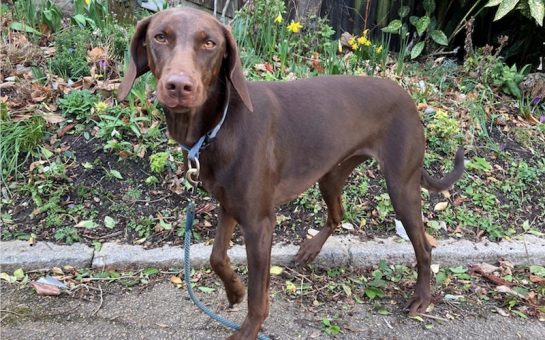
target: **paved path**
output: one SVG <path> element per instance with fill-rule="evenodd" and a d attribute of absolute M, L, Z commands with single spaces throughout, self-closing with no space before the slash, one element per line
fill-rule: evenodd
<path fill-rule="evenodd" d="M 123 291 L 114 285 L 103 285 L 103 302 L 101 306 L 98 297 L 91 302 L 64 296 L 49 298 L 37 296 L 31 289 L 18 289 L 3 286 L 1 303 L 2 317 L 0 335 L 3 340 L 20 339 L 220 339 L 228 336 L 229 332 L 200 312 L 188 299 L 185 290 L 178 289 L 168 282 L 162 282 L 150 288 L 135 287 L 131 292 Z M 545 322 L 500 316 L 490 312 L 491 307 L 481 306 L 465 306 L 461 309 L 438 305 L 432 314 L 441 317 L 453 316 L 455 320 L 443 321 L 425 319 L 425 324 L 408 318 L 398 306 L 391 306 L 392 315 L 384 316 L 378 315 L 368 304 L 351 306 L 333 303 L 315 307 L 288 300 L 282 292 L 272 295 L 271 313 L 264 326 L 264 332 L 273 339 L 321 339 L 326 337 L 321 328 L 321 320 L 326 317 L 335 318 L 343 325 L 343 333 L 336 338 L 348 339 L 541 339 L 545 333 Z M 199 294 L 207 304 L 229 318 L 240 322 L 245 314 L 244 305 L 236 312 L 225 312 L 226 301 L 222 291 L 209 294 Z M 425 329 L 424 324 L 432 325 L 432 329 Z"/>

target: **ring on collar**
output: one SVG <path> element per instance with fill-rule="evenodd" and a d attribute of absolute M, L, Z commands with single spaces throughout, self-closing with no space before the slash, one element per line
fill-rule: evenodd
<path fill-rule="evenodd" d="M 198 158 L 196 158 L 192 160 L 188 159 L 188 169 L 186 173 L 186 178 L 193 186 L 193 188 L 196 188 L 198 184 L 198 180 L 200 172 L 200 164 Z M 196 167 L 193 167 L 192 163 L 194 163 Z"/>

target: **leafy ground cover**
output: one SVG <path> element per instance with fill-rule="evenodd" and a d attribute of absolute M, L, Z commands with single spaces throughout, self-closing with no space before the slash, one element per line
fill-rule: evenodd
<path fill-rule="evenodd" d="M 32 242 L 47 240 L 63 243 L 84 242 L 99 247 L 102 242 L 112 240 L 154 247 L 167 243 L 179 244 L 184 209 L 189 199 L 182 169 L 183 156 L 176 144 L 167 138 L 163 114 L 154 97 L 154 79 L 147 75 L 137 82 L 126 104 L 115 100 L 115 90 L 127 62 L 127 48 L 133 25 L 119 21 L 106 10 L 102 1 L 79 1 L 74 17 L 56 20 L 55 7 L 49 1 L 36 9 L 31 22 L 23 0 L 13 6 L 2 5 L 1 34 L 1 120 L 2 240 L 23 239 Z M 395 79 L 412 94 L 419 110 L 429 143 L 424 166 L 437 177 L 450 169 L 456 147 L 462 143 L 466 150 L 467 172 L 452 190 L 439 194 L 423 192 L 424 216 L 428 233 L 436 237 L 454 236 L 476 240 L 487 238 L 494 241 L 525 233 L 541 235 L 545 232 L 545 200 L 543 180 L 545 175 L 545 84 L 538 74 L 528 74 L 532 67 L 508 66 L 501 59 L 501 50 L 509 41 L 503 38 L 497 46 L 475 47 L 463 60 L 452 60 L 431 52 L 442 45 L 426 41 L 427 52 L 412 60 L 388 51 L 389 32 L 385 32 L 382 40 L 372 39 L 367 30 L 356 36 L 345 35 L 339 40 L 332 40 L 333 31 L 324 19 L 308 18 L 301 22 L 286 22 L 283 4 L 280 0 L 267 5 L 257 0 L 254 7 L 245 7 L 232 23 L 248 78 L 254 80 L 286 80 L 323 74 L 373 75 Z M 356 169 L 350 178 L 343 194 L 346 213 L 340 233 L 349 233 L 362 238 L 392 234 L 395 228 L 393 211 L 377 163 L 369 162 Z M 319 228 L 325 219 L 325 207 L 315 186 L 292 202 L 278 209 L 275 241 L 299 243 L 311 228 Z M 200 190 L 195 197 L 198 209 L 194 238 L 209 242 L 214 236 L 217 202 Z M 243 242 L 238 233 L 233 242 Z"/>

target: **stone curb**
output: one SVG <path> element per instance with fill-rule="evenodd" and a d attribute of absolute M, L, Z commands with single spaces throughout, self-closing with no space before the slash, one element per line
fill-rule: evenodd
<path fill-rule="evenodd" d="M 77 243 L 69 246 L 63 245 L 59 245 L 49 242 L 39 242 L 32 246 L 26 241 L 4 241 L 0 242 L 0 270 L 3 272 L 11 272 L 19 268 L 26 270 L 36 270 L 69 265 L 78 268 L 90 267 L 93 261 L 94 249 L 81 243 Z"/>
<path fill-rule="evenodd" d="M 88 267 L 99 269 L 122 269 L 147 267 L 178 268 L 183 267 L 183 251 L 182 247 L 165 246 L 153 249 L 145 249 L 141 246 L 136 246 L 112 243 L 105 243 L 97 253 L 92 248 L 82 244 L 62 246 L 47 242 L 38 242 L 34 247 L 23 241 L 0 241 L 0 267 L 2 272 L 11 272 L 18 268 L 22 268 L 27 271 L 69 265 L 77 268 Z M 529 235 L 524 235 L 519 238 L 498 243 L 488 242 L 474 243 L 466 240 L 448 239 L 439 241 L 433 252 L 433 263 L 448 266 L 465 265 L 482 262 L 493 262 L 502 257 L 516 265 L 525 264 L 545 264 L 545 239 Z M 363 268 L 378 264 L 382 260 L 392 263 L 406 264 L 415 263 L 414 253 L 410 243 L 397 237 L 362 242 L 349 236 L 335 236 L 328 240 L 313 264 L 317 267 L 326 268 L 344 265 Z M 276 244 L 272 250 L 272 265 L 289 265 L 299 246 L 282 244 Z M 212 245 L 196 244 L 191 247 L 191 264 L 196 268 L 208 266 Z M 236 245 L 229 250 L 229 255 L 233 264 L 246 264 L 245 247 Z"/>

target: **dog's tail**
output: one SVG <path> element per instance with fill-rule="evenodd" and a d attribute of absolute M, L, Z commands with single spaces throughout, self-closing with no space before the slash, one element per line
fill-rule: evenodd
<path fill-rule="evenodd" d="M 421 186 L 431 191 L 438 192 L 446 190 L 450 187 L 460 178 L 463 173 L 464 169 L 464 150 L 461 146 L 456 153 L 455 160 L 454 169 L 446 175 L 441 179 L 435 179 L 430 176 L 423 168 L 421 171 Z"/>

